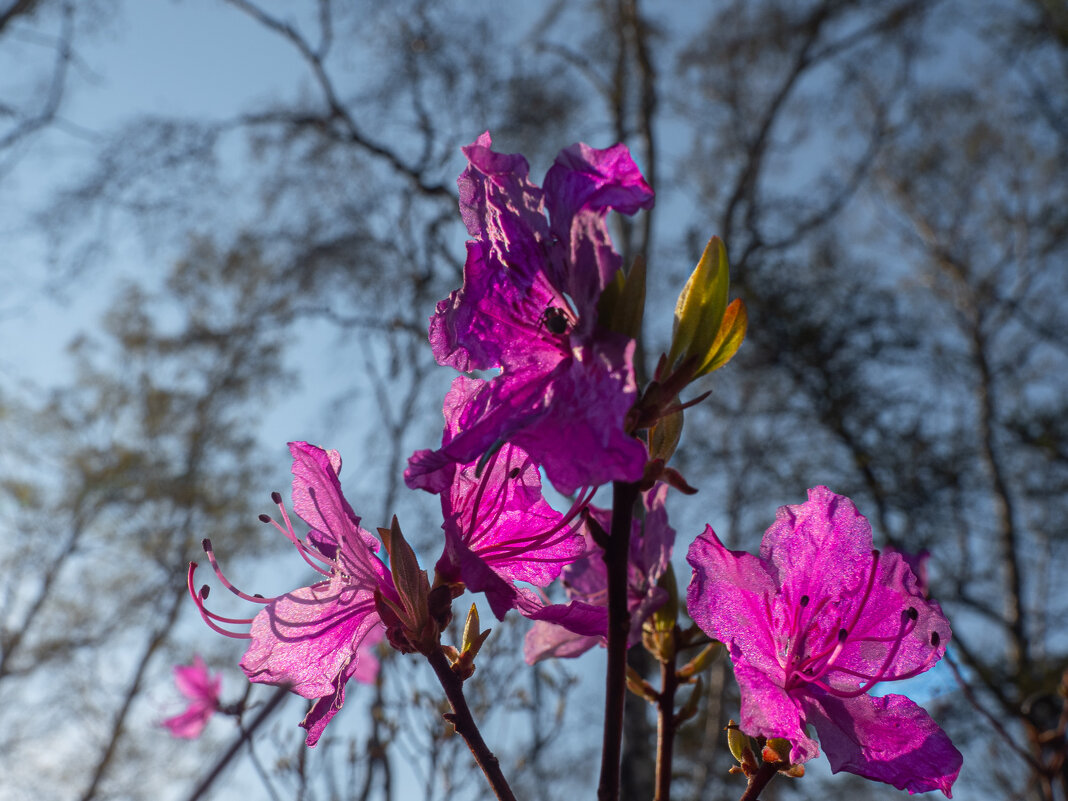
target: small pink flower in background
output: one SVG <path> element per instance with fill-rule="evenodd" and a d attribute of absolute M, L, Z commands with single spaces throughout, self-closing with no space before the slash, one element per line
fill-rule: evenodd
<path fill-rule="evenodd" d="M 167 727 L 175 738 L 194 739 L 199 737 L 211 717 L 219 708 L 219 694 L 221 686 L 221 674 L 211 677 L 203 660 L 199 655 L 194 655 L 193 664 L 186 666 L 182 665 L 174 667 L 175 683 L 178 689 L 190 702 L 186 710 L 180 714 L 162 721 L 161 725 Z"/>
<path fill-rule="evenodd" d="M 792 762 L 801 763 L 818 756 L 821 744 L 835 772 L 843 770 L 915 793 L 940 789 L 948 798 L 962 764 L 962 756 L 925 710 L 903 695 L 869 696 L 876 684 L 918 676 L 943 657 L 951 630 L 938 604 L 925 598 L 922 585 L 899 553 L 873 551 L 871 526 L 848 499 L 820 486 L 810 490 L 807 503 L 781 507 L 763 539 L 759 556 L 725 549 L 710 526 L 692 545 L 687 558 L 694 571 L 688 594 L 688 612 L 703 631 L 727 645 L 741 692 L 741 730 L 749 735 L 790 740 Z M 807 734 L 808 725 L 820 736 L 819 744 Z"/>

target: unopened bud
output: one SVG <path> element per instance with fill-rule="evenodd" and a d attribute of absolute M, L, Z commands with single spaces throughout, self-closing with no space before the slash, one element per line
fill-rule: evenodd
<path fill-rule="evenodd" d="M 465 623 L 461 648 L 459 652 L 454 648 L 447 646 L 443 646 L 443 650 L 447 649 L 446 654 L 450 659 L 454 673 L 462 680 L 469 679 L 475 670 L 474 659 L 491 632 L 491 628 L 480 632 L 479 618 L 475 604 L 472 604 Z M 451 657 L 450 653 L 456 655 Z"/>
<path fill-rule="evenodd" d="M 687 363 L 692 371 L 691 380 L 714 370 L 726 363 L 738 349 L 743 339 L 748 324 L 744 304 L 738 299 L 728 305 L 729 273 L 725 248 L 721 239 L 712 237 L 705 249 L 700 260 L 680 294 L 676 305 L 673 337 L 667 360 L 669 367 L 674 370 Z"/>
<path fill-rule="evenodd" d="M 753 748 L 753 741 L 742 732 L 734 721 L 730 720 L 726 728 L 729 749 L 734 757 L 738 761 L 742 771 L 747 777 L 758 769 L 757 761 Z"/>
<path fill-rule="evenodd" d="M 791 746 L 789 740 L 782 738 L 770 738 L 762 750 L 762 759 L 764 762 L 779 763 L 788 763 L 790 758 Z"/>
<path fill-rule="evenodd" d="M 452 599 L 446 587 L 434 595 L 435 607 L 446 607 L 431 609 L 431 590 L 426 571 L 420 569 L 414 551 L 404 537 L 395 515 L 389 528 L 378 529 L 390 561 L 390 569 L 400 604 L 394 603 L 382 593 L 376 589 L 376 603 L 381 611 L 384 605 L 391 613 L 400 631 L 390 635 L 387 621 L 387 631 L 392 645 L 405 638 L 412 648 L 422 653 L 429 653 L 438 646 L 441 625 L 439 621 L 446 618 L 448 612 L 447 603 Z"/>

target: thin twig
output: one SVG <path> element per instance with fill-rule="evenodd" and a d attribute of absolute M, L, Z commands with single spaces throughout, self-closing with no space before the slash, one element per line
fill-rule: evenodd
<path fill-rule="evenodd" d="M 657 702 L 658 725 L 657 736 L 656 779 L 656 793 L 654 801 L 670 801 L 670 792 L 672 776 L 673 749 L 677 724 L 674 713 L 676 691 L 679 684 L 676 669 L 676 655 L 673 648 L 670 662 L 660 662 L 661 676 L 661 688 Z M 671 638 L 675 639 L 674 631 Z"/>
<path fill-rule="evenodd" d="M 1041 774 L 1044 770 L 1034 757 L 1018 746 L 1012 736 L 997 719 L 994 715 L 979 703 L 970 686 L 964 679 L 955 661 L 948 650 L 944 653 L 944 658 L 966 698 L 973 707 L 977 711 L 985 718 L 1015 753 L 1027 762 L 1032 769 Z"/>
<path fill-rule="evenodd" d="M 251 738 L 258 728 L 267 720 L 289 693 L 289 688 L 285 686 L 278 686 L 275 692 L 248 727 L 242 727 L 240 734 L 207 774 L 202 779 L 187 798 L 187 801 L 197 801 L 209 790 L 211 786 L 238 753 L 243 745 L 247 742 L 251 743 Z"/>
<path fill-rule="evenodd" d="M 608 615 L 605 713 L 601 771 L 598 792 L 598 801 L 618 801 L 620 788 L 620 765 L 626 685 L 626 657 L 630 620 L 627 601 L 627 586 L 631 525 L 634 503 L 638 494 L 637 484 L 617 482 L 613 483 L 613 508 L 611 530 L 603 555 L 607 570 Z"/>
<path fill-rule="evenodd" d="M 438 647 L 426 656 L 444 690 L 453 712 L 446 716 L 466 742 L 479 766 L 485 775 L 499 801 L 517 801 L 502 772 L 497 758 L 490 750 L 483 739 L 470 711 L 463 692 L 463 682 L 453 671 L 443 651 Z"/>
<path fill-rule="evenodd" d="M 759 795 L 779 770 L 780 765 L 777 763 L 763 763 L 757 771 L 749 778 L 747 787 L 739 801 L 758 801 Z"/>

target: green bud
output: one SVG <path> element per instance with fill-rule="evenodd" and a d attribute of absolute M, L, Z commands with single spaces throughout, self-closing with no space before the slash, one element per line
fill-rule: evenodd
<path fill-rule="evenodd" d="M 728 306 L 729 274 L 726 252 L 722 240 L 714 236 L 707 245 L 698 264 L 680 294 L 676 306 L 672 343 L 667 358 L 667 364 L 675 371 L 685 364 L 693 371 L 692 379 L 709 373 L 726 363 L 738 349 L 745 334 L 747 319 L 744 304 L 738 299 Z"/>
<path fill-rule="evenodd" d="M 749 737 L 742 732 L 734 721 L 730 720 L 726 728 L 729 750 L 742 767 L 743 772 L 748 776 L 757 769 L 757 764 L 752 741 Z"/>

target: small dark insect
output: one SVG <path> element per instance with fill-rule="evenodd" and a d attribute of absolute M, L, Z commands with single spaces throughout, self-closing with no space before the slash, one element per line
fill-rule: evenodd
<path fill-rule="evenodd" d="M 540 321 L 551 334 L 558 335 L 562 335 L 568 332 L 568 320 L 563 309 L 555 306 L 550 306 L 545 309 L 541 316 Z"/>

